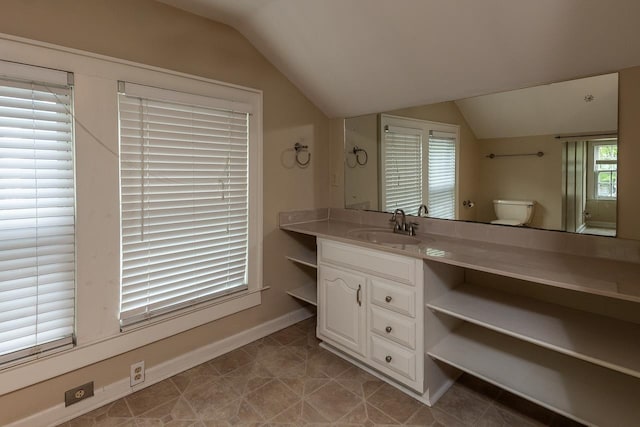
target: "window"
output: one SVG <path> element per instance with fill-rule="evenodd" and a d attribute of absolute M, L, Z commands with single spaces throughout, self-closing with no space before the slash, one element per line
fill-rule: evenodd
<path fill-rule="evenodd" d="M 429 215 L 436 218 L 451 219 L 456 219 L 457 189 L 456 183 L 457 161 L 457 134 L 452 132 L 435 131 L 431 130 L 429 134 L 428 167 L 428 200 L 427 204 Z"/>
<path fill-rule="evenodd" d="M 0 147 L 0 365 L 37 356 L 41 353 L 64 349 L 73 345 L 75 313 L 75 202 L 73 136 L 71 73 L 5 62 L 0 63 Z"/>
<path fill-rule="evenodd" d="M 593 142 L 593 148 L 595 193 L 594 197 L 601 200 L 614 199 L 617 197 L 617 153 L 618 149 L 616 143 L 606 142 Z"/>
<path fill-rule="evenodd" d="M 407 214 L 417 214 L 420 204 L 427 205 L 430 217 L 456 219 L 457 188 L 458 126 L 388 115 L 383 114 L 380 121 L 381 127 L 381 156 L 380 197 L 382 210 L 393 211 L 398 208 L 405 210 Z"/>
<path fill-rule="evenodd" d="M 249 134 L 250 106 L 211 98 L 120 82 L 119 101 L 120 130 L 122 277 L 120 317 L 123 327 L 248 288 L 249 207 Z"/>

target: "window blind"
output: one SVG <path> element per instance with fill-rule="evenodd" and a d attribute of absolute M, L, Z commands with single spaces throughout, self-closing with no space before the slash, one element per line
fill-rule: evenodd
<path fill-rule="evenodd" d="M 385 211 L 393 211 L 398 208 L 412 212 L 417 210 L 422 203 L 423 195 L 422 134 L 420 130 L 395 126 L 386 126 L 384 134 L 384 178 L 383 187 L 384 191 L 383 198 Z"/>
<path fill-rule="evenodd" d="M 456 134 L 447 132 L 435 131 L 430 131 L 428 150 L 428 200 L 427 204 L 430 216 L 438 218 L 451 219 L 455 219 L 456 209 Z"/>
<path fill-rule="evenodd" d="M 122 277 L 120 317 L 122 326 L 126 326 L 247 288 L 248 220 L 249 216 L 248 193 L 248 135 L 249 113 L 211 107 L 215 102 L 200 105 L 203 97 L 163 90 L 142 92 L 145 96 L 137 95 L 133 84 L 126 83 L 119 93 L 121 190 Z M 158 98 L 145 97 L 157 93 Z M 191 98 L 195 104 L 187 104 Z"/>
<path fill-rule="evenodd" d="M 0 365 L 30 356 L 34 357 L 43 352 L 63 349 L 73 345 L 75 314 L 75 204 L 72 108 L 72 88 L 66 83 L 71 75 L 64 72 L 11 63 L 0 63 L 1 74 L 0 83 Z M 20 79 L 7 78 L 7 70 L 19 72 Z"/>

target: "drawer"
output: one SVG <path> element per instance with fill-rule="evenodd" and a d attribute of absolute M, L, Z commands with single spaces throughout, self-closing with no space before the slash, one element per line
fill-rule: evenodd
<path fill-rule="evenodd" d="M 361 271 L 396 280 L 409 285 L 415 285 L 416 281 L 416 259 L 374 250 L 326 240 L 320 240 L 319 249 L 319 256 L 321 261 L 352 268 Z"/>
<path fill-rule="evenodd" d="M 414 288 L 409 287 L 399 284 L 371 278 L 369 287 L 370 291 L 370 297 L 369 301 L 373 304 L 411 317 L 415 317 L 415 292 Z"/>
<path fill-rule="evenodd" d="M 377 337 L 373 335 L 370 338 L 370 356 L 376 368 L 394 377 L 400 376 L 399 380 L 406 379 L 412 381 L 416 381 L 416 357 L 415 353 L 404 348 L 400 347 L 396 344 Z"/>
<path fill-rule="evenodd" d="M 394 341 L 411 349 L 415 349 L 416 333 L 415 321 L 412 319 L 394 312 L 371 306 L 370 309 L 370 325 L 371 331 L 390 340 Z"/>

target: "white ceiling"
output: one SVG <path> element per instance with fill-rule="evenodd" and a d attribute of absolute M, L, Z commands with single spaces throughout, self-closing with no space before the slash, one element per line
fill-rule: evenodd
<path fill-rule="evenodd" d="M 462 98 L 615 71 L 640 64 L 640 0 L 214 0 L 159 0 L 173 6 L 234 26 L 310 99 L 330 117 L 345 117 Z"/>
<path fill-rule="evenodd" d="M 541 135 L 552 135 L 613 133 L 617 132 L 618 88 L 618 73 L 598 76 L 475 97 L 456 101 L 458 107 L 478 139 L 518 137 Z M 588 101 L 584 99 L 589 96 L 593 97 Z"/>

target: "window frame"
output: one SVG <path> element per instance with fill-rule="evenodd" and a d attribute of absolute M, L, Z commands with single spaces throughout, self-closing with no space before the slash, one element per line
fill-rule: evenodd
<path fill-rule="evenodd" d="M 616 172 L 616 181 L 617 183 L 618 161 L 616 154 L 616 161 L 605 161 L 605 164 L 615 164 L 615 170 L 598 170 L 598 161 L 596 158 L 596 154 L 598 147 L 605 146 L 614 146 L 618 147 L 617 139 L 615 143 L 611 141 L 603 140 L 598 141 L 589 141 L 590 148 L 591 168 L 592 173 L 591 174 L 593 182 L 592 184 L 593 188 L 591 192 L 594 200 L 607 201 L 613 201 L 617 200 L 617 190 L 616 192 L 616 196 L 600 196 L 598 193 L 598 178 L 600 174 L 604 172 L 607 173 Z"/>
<path fill-rule="evenodd" d="M 131 97 L 179 104 L 197 106 L 216 109 L 224 109 L 246 113 L 248 117 L 247 155 L 248 164 L 247 177 L 248 185 L 247 198 L 248 220 L 247 253 L 247 288 L 218 296 L 167 311 L 161 314 L 156 314 L 144 320 L 136 321 L 123 321 L 122 317 L 123 265 L 124 256 L 123 252 L 122 221 L 120 217 L 120 313 L 121 331 L 142 328 L 162 321 L 168 318 L 173 318 L 222 303 L 227 300 L 233 299 L 256 292 L 261 286 L 257 278 L 257 265 L 255 261 L 255 248 L 260 245 L 261 239 L 256 226 L 257 218 L 261 216 L 262 205 L 256 206 L 257 200 L 255 192 L 255 188 L 259 186 L 259 177 L 251 168 L 253 164 L 257 162 L 258 148 L 258 142 L 252 127 L 254 106 L 248 103 L 189 93 L 176 90 L 165 86 L 161 87 L 150 86 L 146 84 L 118 81 L 118 94 Z M 120 209 L 122 209 L 122 165 L 120 162 L 119 175 Z M 119 150 L 121 146 L 121 129 L 119 125 Z M 120 124 L 120 110 L 117 111 Z"/>

